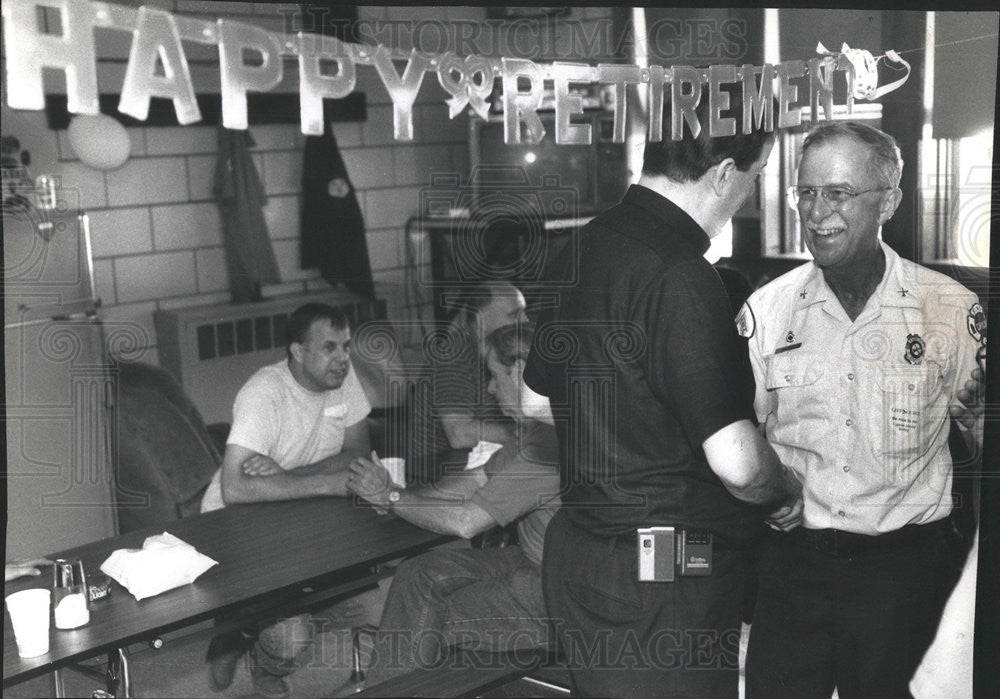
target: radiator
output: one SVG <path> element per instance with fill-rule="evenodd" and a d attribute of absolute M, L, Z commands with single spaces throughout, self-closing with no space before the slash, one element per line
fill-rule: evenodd
<path fill-rule="evenodd" d="M 304 303 L 319 302 L 342 307 L 354 330 L 367 321 L 385 319 L 385 301 L 363 299 L 349 292 L 330 291 L 310 294 L 290 296 L 248 304 L 222 304 L 156 311 L 154 317 L 161 365 L 175 374 L 185 391 L 200 411 L 206 423 L 231 422 L 233 401 L 240 388 L 256 370 L 285 357 L 287 316 Z M 364 372 L 358 371 L 373 406 L 378 406 L 377 385 L 370 390 Z"/>

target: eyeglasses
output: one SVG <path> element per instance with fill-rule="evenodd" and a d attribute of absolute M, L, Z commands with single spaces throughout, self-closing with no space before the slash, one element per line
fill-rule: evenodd
<path fill-rule="evenodd" d="M 817 195 L 821 195 L 824 200 L 833 208 L 839 208 L 849 203 L 862 194 L 878 191 L 887 191 L 889 187 L 881 187 L 858 191 L 838 186 L 798 186 L 794 185 L 789 187 L 786 192 L 789 205 L 794 208 L 800 206 L 810 206 L 816 201 Z"/>

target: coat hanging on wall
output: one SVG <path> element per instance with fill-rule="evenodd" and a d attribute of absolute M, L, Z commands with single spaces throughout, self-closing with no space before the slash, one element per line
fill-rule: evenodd
<path fill-rule="evenodd" d="M 330 125 L 328 121 L 323 137 L 307 137 L 303 162 L 303 197 L 301 231 L 301 265 L 303 269 L 318 268 L 323 278 L 332 285 L 340 283 L 364 297 L 374 299 L 375 295 L 362 213 Z"/>
<path fill-rule="evenodd" d="M 249 132 L 220 128 L 218 134 L 219 149 L 213 190 L 220 208 L 227 265 L 233 302 L 240 303 L 262 300 L 261 286 L 265 284 L 281 282 L 262 209 L 267 200 L 266 194 L 249 151 L 254 144 Z"/>

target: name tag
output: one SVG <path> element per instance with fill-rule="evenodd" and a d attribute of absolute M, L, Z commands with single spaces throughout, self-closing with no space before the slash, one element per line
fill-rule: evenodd
<path fill-rule="evenodd" d="M 324 409 L 324 416 L 328 417 L 341 418 L 346 417 L 347 408 L 345 404 L 338 404 L 340 405 L 329 406 Z"/>

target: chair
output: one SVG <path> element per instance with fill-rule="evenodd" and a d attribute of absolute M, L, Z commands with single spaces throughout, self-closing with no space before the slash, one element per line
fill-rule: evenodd
<path fill-rule="evenodd" d="M 119 529 L 121 533 L 163 524 L 198 512 L 202 494 L 221 463 L 221 457 L 197 409 L 171 374 L 165 370 L 147 363 L 117 363 L 117 394 L 112 410 L 111 430 L 112 460 L 116 477 L 116 495 Z"/>

